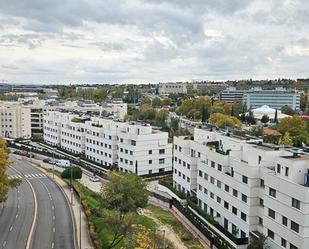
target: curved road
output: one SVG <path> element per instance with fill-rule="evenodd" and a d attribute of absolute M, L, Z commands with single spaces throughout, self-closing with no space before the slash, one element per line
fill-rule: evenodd
<path fill-rule="evenodd" d="M 21 157 L 17 156 L 11 156 L 13 163 L 9 173 L 12 177 L 18 178 L 22 177 L 30 182 L 35 192 L 37 200 L 37 217 L 36 224 L 32 238 L 31 248 L 36 249 L 47 249 L 59 248 L 74 249 L 73 223 L 69 207 L 67 201 L 60 188 L 55 183 L 39 170 L 33 167 Z M 10 249 L 21 248 L 25 248 L 26 243 L 29 233 L 33 218 L 33 214 L 34 202 L 32 193 L 29 184 L 23 181 L 22 185 L 15 189 L 10 190 L 10 195 L 2 210 L 0 205 L 0 248 L 6 248 Z"/>

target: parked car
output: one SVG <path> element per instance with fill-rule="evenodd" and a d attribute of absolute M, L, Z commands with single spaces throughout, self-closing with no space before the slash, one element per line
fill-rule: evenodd
<path fill-rule="evenodd" d="M 48 163 L 54 165 L 56 164 L 58 160 L 57 159 L 49 158 L 45 158 L 43 161 L 43 162 Z"/>
<path fill-rule="evenodd" d="M 61 160 L 57 160 L 56 165 L 60 167 L 67 168 L 65 167 L 70 167 L 71 165 L 69 160 L 59 159 Z"/>
<path fill-rule="evenodd" d="M 96 176 L 95 175 L 90 177 L 90 181 L 94 182 L 98 182 L 101 180 Z"/>
<path fill-rule="evenodd" d="M 24 156 L 28 156 L 28 152 L 27 151 L 17 150 L 12 153 L 14 154 Z"/>

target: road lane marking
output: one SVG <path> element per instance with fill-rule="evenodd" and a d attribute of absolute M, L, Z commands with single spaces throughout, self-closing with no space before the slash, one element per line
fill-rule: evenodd
<path fill-rule="evenodd" d="M 13 227 L 14 226 L 11 226 L 9 231 L 12 231 Z"/>
<path fill-rule="evenodd" d="M 7 242 L 5 241 L 4 241 L 3 245 L 3 249 L 5 247 Z"/>
<path fill-rule="evenodd" d="M 52 242 L 51 248 L 54 248 L 54 242 Z"/>
<path fill-rule="evenodd" d="M 53 220 L 55 220 L 55 216 L 53 216 Z"/>
<path fill-rule="evenodd" d="M 53 233 L 55 233 L 55 227 L 53 227 Z"/>
<path fill-rule="evenodd" d="M 16 214 L 15 219 L 19 218 L 18 217 L 18 214 Z"/>

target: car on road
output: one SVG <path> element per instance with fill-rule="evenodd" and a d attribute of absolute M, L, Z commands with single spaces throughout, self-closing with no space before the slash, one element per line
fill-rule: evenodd
<path fill-rule="evenodd" d="M 95 176 L 91 176 L 90 179 L 89 177 L 90 181 L 95 182 L 99 182 L 100 180 L 97 176 L 93 175 Z"/>
<path fill-rule="evenodd" d="M 42 160 L 44 161 L 42 162 L 48 163 L 54 165 L 56 164 L 58 160 L 56 159 L 50 158 L 46 158 Z"/>

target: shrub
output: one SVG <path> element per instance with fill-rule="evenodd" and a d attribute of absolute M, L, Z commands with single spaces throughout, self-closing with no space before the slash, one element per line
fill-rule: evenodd
<path fill-rule="evenodd" d="M 82 171 L 81 168 L 77 167 L 68 167 L 70 168 L 66 168 L 61 174 L 61 177 L 66 179 L 70 179 L 71 177 L 71 169 L 72 171 L 72 178 L 75 179 L 81 179 L 82 175 Z"/>

